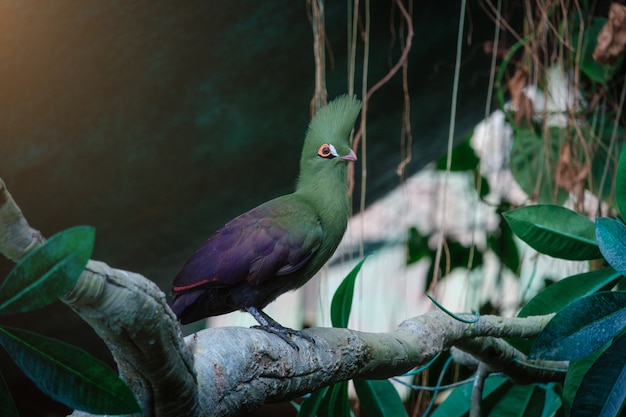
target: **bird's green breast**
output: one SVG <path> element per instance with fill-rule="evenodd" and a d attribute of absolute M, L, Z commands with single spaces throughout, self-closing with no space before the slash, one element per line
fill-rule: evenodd
<path fill-rule="evenodd" d="M 350 207 L 347 189 L 345 163 L 337 161 L 338 163 L 331 172 L 326 171 L 299 181 L 297 189 L 293 196 L 310 204 L 318 219 L 323 231 L 323 236 L 321 244 L 316 254 L 302 272 L 305 281 L 318 271 L 330 258 L 339 244 L 346 230 Z"/>

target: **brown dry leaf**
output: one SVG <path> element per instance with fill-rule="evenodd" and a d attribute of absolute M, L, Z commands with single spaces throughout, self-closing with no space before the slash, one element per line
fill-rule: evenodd
<path fill-rule="evenodd" d="M 590 164 L 584 164 L 572 159 L 572 148 L 570 143 L 566 141 L 561 147 L 555 179 L 556 185 L 572 193 L 576 196 L 576 201 L 582 201 L 584 189 L 584 181 L 590 171 Z"/>
<path fill-rule="evenodd" d="M 607 22 L 603 27 L 597 38 L 597 44 L 592 56 L 597 62 L 610 65 L 614 64 L 618 56 L 624 53 L 626 45 L 626 6 L 615 3 L 612 3 L 610 9 Z"/>
<path fill-rule="evenodd" d="M 533 111 L 532 103 L 528 96 L 523 92 L 523 88 L 527 85 L 528 79 L 528 73 L 522 69 L 518 69 L 513 76 L 508 82 L 508 86 L 511 96 L 511 100 L 512 108 L 516 110 L 515 119 L 516 124 L 520 125 L 522 121 L 530 122 Z"/>

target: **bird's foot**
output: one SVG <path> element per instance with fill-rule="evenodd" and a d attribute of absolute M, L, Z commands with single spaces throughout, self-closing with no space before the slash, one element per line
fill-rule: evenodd
<path fill-rule="evenodd" d="M 314 338 L 303 332 L 283 326 L 277 322 L 261 310 L 254 307 L 247 307 L 246 309 L 255 319 L 260 324 L 257 326 L 253 326 L 253 328 L 258 328 L 278 336 L 295 349 L 299 351 L 299 348 L 295 342 L 290 338 L 296 336 L 306 340 L 314 344 L 315 342 Z"/>

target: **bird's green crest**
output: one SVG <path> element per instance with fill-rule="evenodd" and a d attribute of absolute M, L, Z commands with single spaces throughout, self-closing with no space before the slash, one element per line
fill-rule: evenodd
<path fill-rule="evenodd" d="M 323 143 L 332 143 L 340 153 L 348 151 L 349 145 L 348 141 L 350 132 L 362 107 L 362 102 L 355 97 L 344 95 L 337 98 L 318 110 L 318 111 L 310 123 L 305 140 L 305 151 L 315 150 Z"/>
<path fill-rule="evenodd" d="M 337 181 L 337 186 L 330 186 L 332 190 L 344 199 L 346 184 L 345 172 L 346 168 L 346 161 L 342 158 L 352 153 L 349 141 L 349 136 L 361 108 L 361 101 L 354 97 L 345 95 L 337 98 L 318 110 L 310 123 L 306 136 L 300 161 L 300 174 L 297 185 L 297 189 L 317 196 L 329 187 L 329 181 Z M 318 153 L 323 145 L 332 145 L 337 153 L 334 158 L 322 158 Z"/>

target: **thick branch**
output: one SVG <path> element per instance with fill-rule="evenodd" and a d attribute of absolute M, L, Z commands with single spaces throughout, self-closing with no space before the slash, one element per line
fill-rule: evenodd
<path fill-rule="evenodd" d="M 482 316 L 477 323 L 469 324 L 458 321 L 439 311 L 435 311 L 403 322 L 396 331 L 389 333 L 366 333 L 347 329 L 327 328 L 306 329 L 307 333 L 316 339 L 313 345 L 302 339 L 295 340 L 300 350 L 295 350 L 275 336 L 259 330 L 240 328 L 206 329 L 187 340 L 195 349 L 202 415 L 245 415 L 264 403 L 285 401 L 335 382 L 356 378 L 381 379 L 401 374 L 432 359 L 436 354 L 449 347 L 478 337 L 525 336 L 537 335 L 551 316 L 505 319 L 495 316 Z M 492 359 L 488 354 L 480 358 L 488 365 L 498 366 L 500 355 L 495 354 Z M 554 372 L 551 380 L 562 380 L 563 374 Z M 516 377 L 521 379 L 520 370 L 515 369 Z M 529 372 L 534 375 L 535 369 L 529 368 Z"/>
<path fill-rule="evenodd" d="M 118 366 L 120 374 L 134 391 L 145 415 L 156 416 L 196 416 L 197 392 L 192 353 L 185 347 L 180 328 L 172 312 L 166 304 L 164 295 L 155 284 L 141 275 L 112 268 L 101 262 L 89 261 L 75 288 L 63 300 L 91 325 L 108 346 Z M 13 261 L 17 262 L 32 250 L 43 243 L 44 239 L 38 231 L 31 228 L 0 178 L 0 252 Z"/>
<path fill-rule="evenodd" d="M 347 329 L 319 328 L 306 330 L 317 342 L 312 344 L 303 339 L 294 340 L 300 349 L 294 349 L 277 336 L 256 329 L 238 328 L 206 329 L 183 340 L 176 320 L 166 303 L 164 294 L 150 281 L 140 275 L 112 268 L 100 262 L 90 261 L 76 287 L 63 300 L 92 326 L 108 345 L 119 367 L 120 372 L 135 392 L 145 415 L 210 416 L 245 415 L 265 403 L 287 400 L 336 382 L 356 378 L 380 379 L 394 376 L 426 363 L 443 350 L 456 345 L 476 356 L 491 369 L 497 369 L 506 373 L 512 368 L 514 380 L 526 381 L 538 377 L 532 369 L 525 367 L 503 366 L 505 344 L 492 338 L 509 337 L 533 337 L 539 333 L 551 316 L 506 319 L 495 316 L 482 316 L 474 323 L 462 322 L 438 311 L 404 321 L 394 332 L 378 334 L 360 332 Z M 41 235 L 30 227 L 0 180 L 0 252 L 17 261 L 43 241 Z M 561 380 L 563 374 L 547 372 L 541 379 Z M 75 412 L 76 417 L 86 413 Z"/>
<path fill-rule="evenodd" d="M 524 384 L 540 382 L 563 381 L 568 364 L 567 362 L 528 360 L 526 355 L 516 349 L 501 339 L 489 337 L 478 337 L 458 342 L 455 347 L 467 353 L 472 359 L 485 365 L 489 373 L 503 373 L 510 377 L 515 383 Z M 467 364 L 467 360 L 460 359 L 458 353 L 454 355 L 456 362 Z"/>
<path fill-rule="evenodd" d="M 15 262 L 19 261 L 28 253 L 36 247 L 42 244 L 45 240 L 39 231 L 34 229 L 29 226 L 21 211 L 6 188 L 5 184 L 0 178 L 0 252 L 7 258 Z"/>
<path fill-rule="evenodd" d="M 144 415 L 155 416 L 197 416 L 197 396 L 196 381 L 192 354 L 185 346 L 177 319 L 167 305 L 162 291 L 152 282 L 138 274 L 114 269 L 101 262 L 90 260 L 76 287 L 62 300 L 90 324 L 107 345 L 118 365 L 120 374 L 134 391 L 141 405 Z"/>

